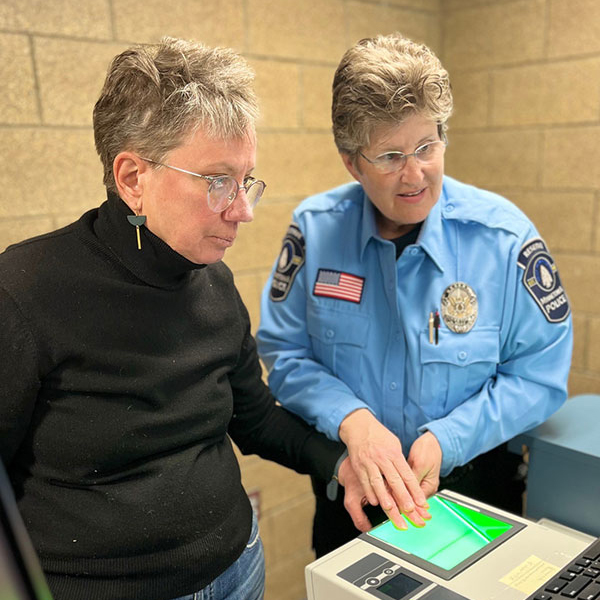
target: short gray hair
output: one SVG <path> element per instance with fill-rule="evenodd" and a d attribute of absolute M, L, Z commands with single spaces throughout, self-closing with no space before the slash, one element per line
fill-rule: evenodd
<path fill-rule="evenodd" d="M 113 161 L 120 152 L 127 150 L 138 152 L 146 157 L 159 161 L 199 127 L 203 127 L 208 135 L 215 138 L 229 139 L 243 136 L 254 129 L 259 112 L 257 99 L 253 88 L 254 74 L 248 63 L 231 49 L 207 47 L 201 43 L 166 37 L 159 44 L 133 47 L 116 56 L 110 65 L 103 88 L 94 108 L 94 132 L 96 148 L 104 167 L 104 183 L 107 189 L 116 192 L 113 170 Z"/>
<path fill-rule="evenodd" d="M 374 129 L 381 124 L 401 124 L 409 115 L 418 113 L 437 122 L 440 136 L 447 130 L 446 122 L 452 113 L 453 101 L 448 74 L 437 57 L 427 46 L 413 42 L 397 33 L 390 35 L 364 39 L 358 42 L 344 54 L 334 76 L 332 110 L 333 134 L 338 150 L 353 157 L 357 155 L 360 149 L 368 146 Z"/>

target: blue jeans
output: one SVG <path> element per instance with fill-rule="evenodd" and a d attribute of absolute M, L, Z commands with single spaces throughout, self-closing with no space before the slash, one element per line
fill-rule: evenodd
<path fill-rule="evenodd" d="M 257 519 L 255 513 L 253 516 L 251 533 L 247 546 L 238 559 L 224 572 L 203 589 L 193 594 L 181 597 L 173 600 L 262 600 L 264 595 L 265 575 L 264 555 L 262 542 L 259 533 Z"/>

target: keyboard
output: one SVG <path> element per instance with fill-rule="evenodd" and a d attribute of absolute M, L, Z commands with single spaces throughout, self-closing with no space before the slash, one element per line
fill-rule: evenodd
<path fill-rule="evenodd" d="M 568 598 L 579 600 L 600 600 L 600 539 L 598 539 L 567 566 L 563 568 L 557 576 L 545 584 L 533 594 L 526 600 L 564 600 Z"/>

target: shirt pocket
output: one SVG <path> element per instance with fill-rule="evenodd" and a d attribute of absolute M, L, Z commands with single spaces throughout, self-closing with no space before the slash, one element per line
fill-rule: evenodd
<path fill-rule="evenodd" d="M 420 338 L 421 384 L 420 406 L 428 419 L 442 418 L 471 396 L 481 390 L 487 381 L 496 375 L 499 358 L 499 327 L 487 327 L 471 331 L 465 334 L 457 334 L 447 331 L 440 331 L 439 344 L 430 344 L 428 332 L 422 332 Z"/>
<path fill-rule="evenodd" d="M 308 319 L 307 328 L 311 341 L 313 353 L 316 360 L 327 368 L 338 378 L 352 389 L 355 394 L 361 395 L 361 388 L 364 354 L 369 328 L 369 320 L 367 316 L 359 313 L 337 311 L 317 306 L 310 306 L 308 312 Z"/>

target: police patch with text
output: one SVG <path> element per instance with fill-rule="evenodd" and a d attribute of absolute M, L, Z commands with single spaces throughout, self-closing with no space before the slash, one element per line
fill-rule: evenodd
<path fill-rule="evenodd" d="M 301 231 L 296 223 L 292 223 L 289 227 L 284 238 L 276 269 L 274 272 L 269 296 L 272 301 L 283 301 L 287 296 L 290 290 L 295 277 L 305 260 L 305 241 Z"/>
<path fill-rule="evenodd" d="M 556 323 L 564 321 L 570 313 L 570 307 L 566 293 L 562 286 L 557 268 L 543 240 L 539 238 L 528 240 L 521 248 L 517 264 L 524 271 L 522 280 L 525 287 L 534 299 L 549 322 Z"/>

